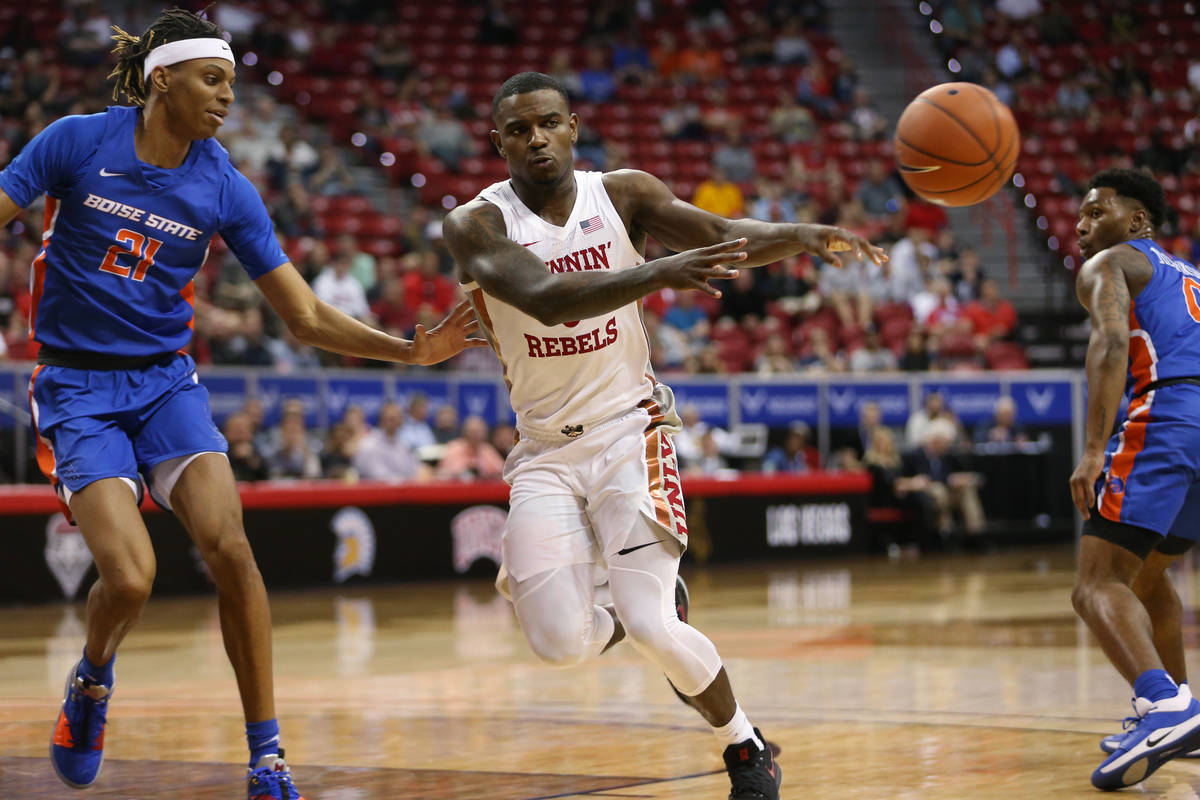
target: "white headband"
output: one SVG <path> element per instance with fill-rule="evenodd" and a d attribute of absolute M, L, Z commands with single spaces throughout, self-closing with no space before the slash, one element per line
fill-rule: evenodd
<path fill-rule="evenodd" d="M 144 78 L 147 82 L 153 69 L 159 66 L 168 66 L 185 61 L 200 58 L 217 58 L 226 60 L 236 67 L 236 62 L 229 44 L 222 39 L 210 37 L 180 40 L 164 44 L 154 48 L 147 54 L 144 66 Z"/>

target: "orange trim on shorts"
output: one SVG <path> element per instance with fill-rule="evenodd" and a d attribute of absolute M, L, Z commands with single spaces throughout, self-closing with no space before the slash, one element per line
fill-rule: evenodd
<path fill-rule="evenodd" d="M 1153 379 L 1152 371 L 1154 364 L 1148 344 L 1141 336 L 1131 335 L 1129 342 L 1130 375 L 1134 380 L 1134 392 L 1141 392 Z M 1138 320 L 1132 304 L 1129 315 L 1130 331 L 1143 331 Z"/>
<path fill-rule="evenodd" d="M 1125 493 L 1128 489 L 1128 480 L 1134 466 L 1135 460 L 1145 447 L 1146 425 L 1151 420 L 1148 412 L 1135 419 L 1133 415 L 1148 405 L 1149 394 L 1137 398 L 1131 403 L 1122 433 L 1123 438 L 1120 450 L 1112 456 L 1108 480 L 1119 479 L 1123 485 L 1122 492 L 1113 492 L 1106 488 L 1100 509 L 1101 515 L 1112 521 L 1119 521 Z"/>
<path fill-rule="evenodd" d="M 671 509 L 668 505 L 663 492 L 663 475 L 661 459 L 661 446 L 660 433 L 654 425 L 646 429 L 646 458 L 649 492 L 654 504 L 657 521 L 668 530 L 673 530 Z"/>
<path fill-rule="evenodd" d="M 36 458 L 39 468 L 54 488 L 60 509 L 68 521 L 73 524 L 73 519 L 68 505 L 63 502 L 57 491 L 59 481 L 56 470 L 56 460 L 53 450 L 48 441 L 40 433 L 37 426 L 36 414 L 33 414 L 33 425 L 36 441 Z M 29 385 L 29 400 L 31 413 L 34 407 L 34 384 L 38 375 L 46 365 L 40 363 L 31 374 Z"/>
<path fill-rule="evenodd" d="M 44 282 L 46 266 L 45 261 L 46 254 L 52 234 L 52 227 L 60 201 L 46 194 L 43 224 L 43 240 L 42 247 L 32 264 L 31 307 L 29 325 L 30 329 L 29 338 L 34 338 L 38 307 L 44 290 Z"/>

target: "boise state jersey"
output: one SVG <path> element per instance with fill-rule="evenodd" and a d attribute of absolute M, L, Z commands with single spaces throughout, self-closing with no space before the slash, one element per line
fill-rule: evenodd
<path fill-rule="evenodd" d="M 1169 254 L 1149 239 L 1136 239 L 1125 242 L 1149 258 L 1154 273 L 1146 286 L 1131 302 L 1128 388 L 1132 388 L 1134 394 L 1141 394 L 1151 382 L 1162 379 L 1200 375 L 1200 270 L 1191 264 Z"/>
<path fill-rule="evenodd" d="M 255 188 L 231 163 L 225 150 L 215 139 L 194 140 L 182 166 L 167 170 L 144 164 L 137 157 L 133 140 L 141 109 L 115 106 L 95 115 L 63 117 L 36 136 L 0 175 L 0 188 L 21 208 L 45 192 L 46 202 L 42 248 L 33 262 L 31 336 L 41 344 L 60 349 L 134 357 L 180 350 L 190 343 L 193 321 L 193 277 L 205 261 L 212 236 L 219 232 L 253 280 L 289 261 L 278 244 L 270 218 Z"/>

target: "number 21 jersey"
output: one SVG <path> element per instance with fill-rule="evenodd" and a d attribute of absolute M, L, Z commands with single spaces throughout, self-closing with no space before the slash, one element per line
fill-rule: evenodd
<path fill-rule="evenodd" d="M 42 247 L 34 261 L 31 276 L 31 336 L 41 344 L 65 350 L 98 352 L 123 356 L 143 356 L 179 350 L 189 345 L 193 320 L 193 278 L 205 260 L 212 236 L 219 232 L 253 280 L 289 260 L 278 245 L 271 221 L 255 188 L 233 167 L 224 148 L 214 139 L 193 140 L 182 166 L 169 170 L 142 163 L 135 152 L 134 135 L 142 110 L 114 106 L 99 114 L 62 117 L 35 137 L 0 175 L 0 187 L 20 208 L 28 205 L 40 194 L 46 194 Z"/>

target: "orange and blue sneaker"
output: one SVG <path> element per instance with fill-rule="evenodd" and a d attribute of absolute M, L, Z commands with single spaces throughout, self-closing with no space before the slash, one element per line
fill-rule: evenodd
<path fill-rule="evenodd" d="M 728 746 L 722 754 L 731 783 L 730 800 L 779 800 L 782 780 L 782 771 L 775 761 L 772 750 L 769 746 L 760 748 L 752 737 L 742 742 Z M 754 728 L 755 736 L 761 741 L 766 742 L 760 731 Z"/>
<path fill-rule="evenodd" d="M 256 766 L 247 774 L 248 792 L 248 800 L 304 800 L 292 781 L 290 770 L 284 758 L 284 751 L 281 747 L 279 753 L 266 755 L 259 759 Z"/>
<path fill-rule="evenodd" d="M 91 785 L 100 773 L 103 759 L 104 737 L 108 702 L 112 694 L 112 687 L 98 684 L 79 674 L 77 665 L 72 667 L 66 685 L 61 709 L 55 726 L 50 748 L 51 762 L 59 778 L 71 788 L 82 789 Z"/>

